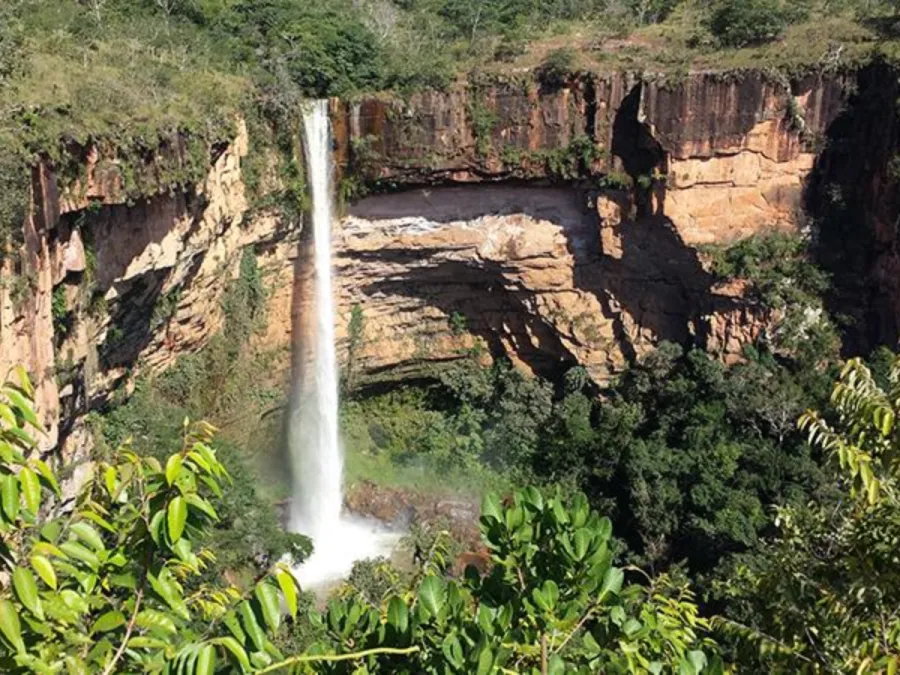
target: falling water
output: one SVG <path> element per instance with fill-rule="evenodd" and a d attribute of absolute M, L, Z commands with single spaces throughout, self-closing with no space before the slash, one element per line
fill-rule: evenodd
<path fill-rule="evenodd" d="M 311 353 L 312 367 L 304 368 L 304 376 L 313 378 L 301 384 L 296 424 L 292 424 L 290 443 L 296 472 L 296 481 L 292 504 L 292 529 L 309 535 L 316 541 L 333 532 L 339 521 L 342 502 L 341 490 L 343 466 L 338 431 L 338 390 L 334 335 L 334 310 L 332 290 L 331 249 L 331 231 L 332 213 L 330 131 L 326 101 L 316 101 L 304 114 L 306 160 L 312 203 L 315 287 L 315 327 L 310 338 L 313 342 Z"/>
<path fill-rule="evenodd" d="M 306 364 L 298 370 L 301 381 L 296 382 L 288 438 L 294 478 L 290 530 L 311 536 L 314 546 L 314 554 L 295 571 L 301 584 L 313 586 L 345 576 L 356 560 L 385 553 L 393 539 L 371 523 L 342 515 L 342 486 L 343 460 L 338 428 L 338 375 L 335 350 L 335 319 L 331 265 L 332 180 L 331 141 L 327 100 L 315 101 L 304 113 L 304 124 L 307 174 L 311 192 L 315 285 L 315 323 L 307 338 L 311 343 L 305 351 Z"/>

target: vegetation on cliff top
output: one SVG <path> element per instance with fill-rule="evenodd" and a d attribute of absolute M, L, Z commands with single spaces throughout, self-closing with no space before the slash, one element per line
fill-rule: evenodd
<path fill-rule="evenodd" d="M 801 3 L 772 0 L 698 2 L 694 0 L 331 0 L 313 3 L 290 0 L 12 0 L 0 6 L 0 232 L 4 241 L 15 233 L 26 209 L 29 166 L 39 157 L 50 159 L 69 184 L 84 170 L 83 148 L 99 141 L 130 198 L 181 187 L 199 179 L 216 144 L 233 138 L 235 113 L 282 126 L 304 96 L 351 95 L 379 90 L 405 91 L 446 86 L 473 68 L 489 72 L 529 69 L 563 79 L 568 71 L 627 69 L 648 72 L 685 73 L 691 68 L 723 70 L 749 68 L 789 71 L 848 67 L 892 50 L 896 8 L 889 2 L 811 0 Z M 561 46 L 570 49 L 563 70 L 553 61 Z M 154 161 L 154 152 L 168 147 L 167 162 Z"/>

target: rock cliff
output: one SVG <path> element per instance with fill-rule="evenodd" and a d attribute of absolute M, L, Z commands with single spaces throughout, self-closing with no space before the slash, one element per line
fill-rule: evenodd
<path fill-rule="evenodd" d="M 739 77 L 697 72 L 675 82 L 627 74 L 579 76 L 562 86 L 546 87 L 526 76 L 507 81 L 474 80 L 448 92 L 332 103 L 336 163 L 345 189 L 365 187 L 371 193 L 347 208 L 334 232 L 341 354 L 349 353 L 348 326 L 354 305 L 362 310 L 365 328 L 353 352 L 354 368 L 367 377 L 392 378 L 421 375 L 423 365 L 444 362 L 474 351 L 488 358 L 502 353 L 535 372 L 552 372 L 562 365 L 582 363 L 599 382 L 663 339 L 698 343 L 731 360 L 766 327 L 766 313 L 744 299 L 739 285 L 716 285 L 704 265 L 700 244 L 725 244 L 768 229 L 802 227 L 805 185 L 826 170 L 820 141 L 836 134 L 857 86 L 864 88 L 871 74 L 824 75 L 787 82 L 749 71 Z M 185 190 L 160 190 L 132 204 L 97 149 L 88 149 L 80 183 L 69 186 L 46 162 L 33 171 L 33 205 L 20 250 L 3 263 L 0 297 L 0 370 L 23 361 L 39 384 L 39 408 L 51 431 L 43 446 L 85 447 L 77 420 L 137 374 L 160 371 L 182 354 L 199 349 L 221 325 L 221 296 L 245 248 L 253 247 L 269 287 L 269 323 L 261 342 L 288 352 L 294 323 L 304 311 L 305 234 L 272 209 L 250 208 L 243 170 L 249 139 L 242 124 L 228 148 L 211 148 L 208 176 Z M 884 259 L 875 274 L 889 278 L 893 257 Z M 875 187 L 867 204 L 879 201 Z"/>

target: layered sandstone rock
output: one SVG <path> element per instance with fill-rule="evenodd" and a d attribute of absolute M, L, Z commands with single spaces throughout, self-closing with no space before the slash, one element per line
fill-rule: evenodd
<path fill-rule="evenodd" d="M 674 85 L 628 74 L 580 76 L 559 89 L 543 90 L 531 80 L 473 84 L 445 93 L 423 93 L 404 101 L 373 99 L 351 104 L 332 103 L 338 167 L 394 193 L 369 197 L 352 206 L 333 232 L 341 356 L 349 353 L 348 325 L 355 305 L 363 312 L 365 328 L 354 353 L 355 367 L 365 377 L 405 377 L 464 354 L 503 355 L 536 372 L 547 373 L 579 362 L 600 382 L 661 340 L 701 344 L 730 361 L 765 328 L 767 317 L 734 286 L 716 287 L 703 264 L 698 244 L 724 243 L 774 227 L 794 228 L 807 175 L 817 165 L 815 139 L 830 128 L 847 96 L 843 76 L 775 83 L 753 72 L 738 80 L 700 72 Z M 0 367 L 25 362 L 38 384 L 40 411 L 51 430 L 43 446 L 52 448 L 59 436 L 85 444 L 77 419 L 130 377 L 167 368 L 178 356 L 201 348 L 222 324 L 221 294 L 237 270 L 242 250 L 252 245 L 271 291 L 265 345 L 289 351 L 309 296 L 303 291 L 310 267 L 300 227 L 282 223 L 274 212 L 250 212 L 240 166 L 249 141 L 243 129 L 228 148 L 214 156 L 207 178 L 186 192 L 162 192 L 132 204 L 125 198 L 118 174 L 95 152 L 86 152 L 85 184 L 64 191 L 45 167 L 34 173 L 34 209 L 26 225 L 20 264 L 6 260 L 0 297 Z M 96 296 L 64 338 L 54 334 L 53 295 L 61 290 L 67 307 L 87 307 L 81 293 L 89 274 Z"/>
<path fill-rule="evenodd" d="M 16 269 L 10 260 L 2 271 L 4 282 L 0 295 L 0 371 L 5 373 L 12 364 L 25 363 L 37 388 L 37 407 L 49 433 L 40 442 L 47 449 L 68 438 L 74 450 L 84 445 L 83 431 L 75 422 L 132 374 L 157 372 L 171 365 L 178 356 L 197 350 L 220 328 L 222 317 L 220 298 L 229 280 L 235 276 L 243 247 L 258 246 L 262 265 L 280 270 L 289 264 L 286 247 L 274 246 L 297 234 L 282 231 L 276 218 L 263 214 L 245 223 L 248 205 L 239 165 L 248 145 L 243 126 L 232 145 L 215 159 L 204 182 L 187 192 L 161 193 L 131 205 L 115 180 L 98 178 L 99 162 L 90 161 L 86 186 L 63 192 L 54 175 L 43 168 L 35 171 L 35 208 L 25 227 L 25 243 Z M 62 339 L 51 312 L 54 293 L 63 292 L 67 308 L 74 310 L 67 335 Z M 32 286 L 19 293 L 25 298 L 16 302 L 16 283 L 27 278 Z M 89 287 L 95 296 L 90 300 L 82 295 Z"/>

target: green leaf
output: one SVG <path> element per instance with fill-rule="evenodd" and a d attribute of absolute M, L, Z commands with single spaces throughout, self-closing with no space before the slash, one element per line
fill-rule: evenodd
<path fill-rule="evenodd" d="M 35 392 L 26 369 L 22 364 L 18 364 L 14 367 L 14 371 L 19 381 L 20 387 L 28 398 L 33 399 Z"/>
<path fill-rule="evenodd" d="M 93 569 L 97 569 L 100 565 L 99 558 L 91 551 L 82 545 L 74 541 L 67 541 L 59 547 L 66 555 L 70 557 L 85 563 Z"/>
<path fill-rule="evenodd" d="M 271 632 L 276 631 L 280 625 L 281 613 L 279 605 L 278 596 L 274 588 L 265 579 L 255 587 L 255 595 L 260 605 L 262 611 L 262 615 L 267 625 Z"/>
<path fill-rule="evenodd" d="M 240 602 L 239 611 L 244 630 L 248 634 L 257 650 L 262 651 L 265 647 L 265 635 L 258 622 L 249 601 Z"/>
<path fill-rule="evenodd" d="M 195 493 L 192 493 L 185 496 L 185 498 L 189 505 L 193 506 L 213 520 L 218 520 L 218 515 L 212 506 L 204 499 Z"/>
<path fill-rule="evenodd" d="M 208 644 L 201 648 L 196 663 L 194 671 L 195 675 L 213 675 L 215 668 L 216 655 L 214 645 Z"/>
<path fill-rule="evenodd" d="M 544 503 L 542 493 L 534 486 L 530 486 L 525 489 L 524 494 L 526 502 L 532 506 L 538 511 L 542 511 Z"/>
<path fill-rule="evenodd" d="M 405 602 L 401 598 L 394 596 L 388 604 L 387 617 L 388 624 L 392 626 L 400 633 L 405 633 L 408 627 L 408 609 Z"/>
<path fill-rule="evenodd" d="M 493 519 L 497 521 L 501 521 L 501 511 L 499 499 L 494 493 L 489 492 L 484 495 L 481 505 L 481 512 L 482 518 Z"/>
<path fill-rule="evenodd" d="M 492 671 L 494 663 L 494 657 L 489 647 L 486 644 L 482 649 L 479 655 L 477 664 L 476 675 L 489 675 Z"/>
<path fill-rule="evenodd" d="M 701 650 L 693 650 L 687 653 L 687 658 L 691 663 L 697 673 L 701 673 L 708 663 L 706 655 Z"/>
<path fill-rule="evenodd" d="M 682 658 L 678 665 L 678 675 L 697 675 L 697 672 L 692 663 L 686 658 Z"/>
<path fill-rule="evenodd" d="M 13 583 L 16 594 L 23 606 L 27 609 L 39 619 L 43 621 L 44 617 L 41 602 L 38 595 L 38 591 L 34 576 L 29 570 L 23 567 L 16 567 L 12 575 Z"/>
<path fill-rule="evenodd" d="M 566 524 L 569 520 L 568 514 L 563 505 L 560 499 L 557 497 L 552 500 L 552 511 L 555 519 L 558 524 Z"/>
<path fill-rule="evenodd" d="M 182 536 L 185 526 L 187 518 L 187 504 L 183 497 L 179 496 L 171 500 L 167 509 L 167 523 L 169 536 L 171 541 L 175 542 Z"/>
<path fill-rule="evenodd" d="M 168 642 L 159 639 L 142 636 L 137 637 L 132 637 L 128 642 L 128 647 L 136 649 L 142 648 L 164 650 L 169 646 Z"/>
<path fill-rule="evenodd" d="M 454 634 L 450 634 L 444 639 L 441 647 L 443 655 L 452 666 L 457 670 L 463 669 L 464 661 L 464 655 L 462 647 L 458 637 Z"/>
<path fill-rule="evenodd" d="M 83 511 L 81 515 L 86 519 L 90 520 L 109 532 L 116 534 L 114 526 L 98 514 L 92 511 Z"/>
<path fill-rule="evenodd" d="M 42 555 L 34 554 L 30 560 L 31 564 L 41 579 L 50 587 L 55 590 L 57 587 L 57 580 L 55 571 L 50 560 Z"/>
<path fill-rule="evenodd" d="M 26 507 L 32 514 L 37 514 L 39 510 L 41 501 L 41 491 L 39 479 L 35 473 L 28 466 L 23 466 L 19 474 L 19 479 Z"/>
<path fill-rule="evenodd" d="M 5 393 L 12 403 L 15 409 L 30 425 L 36 429 L 42 429 L 42 425 L 35 414 L 29 401 L 17 391 L 10 388 L 6 388 Z"/>
<path fill-rule="evenodd" d="M 624 573 L 621 569 L 614 567 L 610 567 L 607 571 L 604 577 L 600 592 L 600 601 L 604 600 L 607 595 L 611 594 L 616 595 L 620 592 L 624 579 Z"/>
<path fill-rule="evenodd" d="M 80 521 L 70 525 L 70 530 L 80 539 L 89 546 L 96 552 L 101 552 L 105 550 L 105 546 L 101 537 L 97 531 L 90 524 Z"/>
<path fill-rule="evenodd" d="M 180 454 L 177 454 L 170 456 L 166 463 L 165 476 L 168 485 L 173 485 L 180 475 L 182 468 L 183 460 Z"/>
<path fill-rule="evenodd" d="M 151 519 L 149 526 L 149 532 L 153 541 L 157 546 L 161 546 L 161 539 L 162 529 L 165 517 L 165 512 L 161 510 L 155 513 Z"/>
<path fill-rule="evenodd" d="M 435 576 L 431 575 L 423 580 L 420 586 L 418 594 L 418 600 L 422 605 L 431 615 L 436 617 L 440 612 L 444 605 L 446 594 L 446 589 L 441 579 Z"/>
<path fill-rule="evenodd" d="M 25 652 L 25 646 L 21 634 L 21 627 L 18 615 L 14 606 L 9 600 L 4 599 L 0 601 L 0 631 L 19 653 Z"/>
<path fill-rule="evenodd" d="M 15 521 L 19 512 L 19 483 L 15 475 L 11 474 L 6 474 L 0 480 L 0 490 L 2 490 L 2 508 L 4 513 L 10 521 Z"/>
<path fill-rule="evenodd" d="M 591 532 L 585 528 L 580 528 L 575 532 L 574 539 L 574 548 L 575 560 L 580 561 L 584 558 L 591 540 Z"/>
<path fill-rule="evenodd" d="M 40 474 L 58 496 L 61 494 L 59 485 L 55 475 L 48 465 L 42 460 L 36 459 L 31 461 Z"/>
<path fill-rule="evenodd" d="M 105 613 L 99 617 L 93 625 L 91 631 L 93 633 L 102 633 L 112 631 L 125 624 L 126 620 L 124 615 L 119 611 L 113 610 Z"/>
<path fill-rule="evenodd" d="M 622 630 L 625 635 L 630 638 L 642 628 L 643 626 L 641 622 L 634 618 L 629 618 L 622 627 Z"/>
<path fill-rule="evenodd" d="M 599 537 L 601 541 L 608 541 L 611 537 L 613 528 L 611 520 L 607 517 L 604 517 L 600 519 L 597 531 Z"/>
<path fill-rule="evenodd" d="M 144 609 L 137 616 L 135 622 L 138 627 L 167 634 L 173 634 L 177 632 L 176 624 L 170 616 L 162 612 L 151 609 Z"/>
<path fill-rule="evenodd" d="M 243 644 L 246 640 L 246 636 L 235 613 L 232 611 L 228 611 L 223 617 L 222 621 L 233 635 L 239 643 Z"/>
<path fill-rule="evenodd" d="M 186 620 L 189 620 L 190 616 L 179 588 L 176 583 L 172 580 L 172 575 L 168 568 L 163 567 L 160 571 L 159 575 L 148 574 L 147 579 L 156 593 L 162 598 L 177 615 Z"/>
<path fill-rule="evenodd" d="M 557 654 L 554 654 L 549 660 L 547 673 L 550 675 L 563 675 L 566 671 L 565 663 L 561 657 Z"/>
<path fill-rule="evenodd" d="M 283 569 L 277 571 L 275 576 L 281 590 L 291 616 L 295 619 L 298 610 L 297 589 L 296 581 L 291 573 Z"/>
<path fill-rule="evenodd" d="M 212 641 L 216 644 L 220 644 L 228 650 L 236 659 L 243 670 L 248 672 L 251 668 L 250 662 L 246 652 L 240 643 L 232 637 L 223 637 Z"/>

